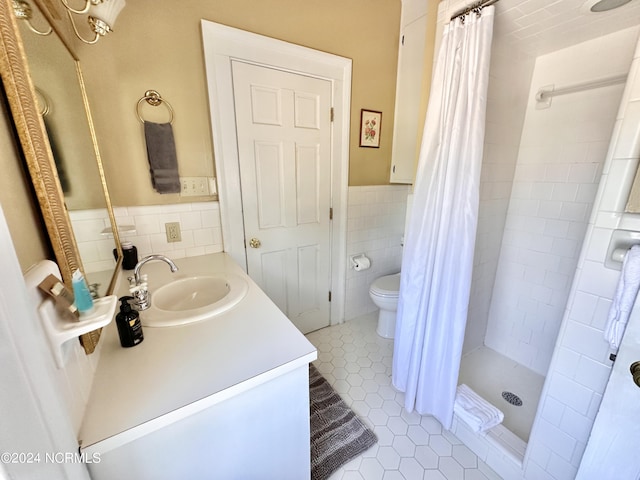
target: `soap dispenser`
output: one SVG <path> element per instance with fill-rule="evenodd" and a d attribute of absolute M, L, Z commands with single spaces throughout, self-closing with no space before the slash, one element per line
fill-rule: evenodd
<path fill-rule="evenodd" d="M 121 346 L 126 348 L 128 347 L 132 347 L 142 342 L 144 338 L 143 334 L 142 325 L 139 318 L 139 314 L 137 311 L 133 310 L 129 302 L 130 300 L 134 300 L 134 298 L 130 296 L 125 296 L 118 299 L 121 303 L 120 308 L 120 312 L 116 316 L 116 323 L 119 335 Z"/>

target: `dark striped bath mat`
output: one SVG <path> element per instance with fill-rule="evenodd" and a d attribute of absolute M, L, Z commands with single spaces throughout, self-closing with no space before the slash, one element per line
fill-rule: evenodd
<path fill-rule="evenodd" d="M 310 398 L 311 449 L 311 480 L 325 480 L 340 467 L 375 444 L 378 440 L 375 435 L 357 416 L 346 404 L 314 366 L 310 363 L 309 368 Z"/>

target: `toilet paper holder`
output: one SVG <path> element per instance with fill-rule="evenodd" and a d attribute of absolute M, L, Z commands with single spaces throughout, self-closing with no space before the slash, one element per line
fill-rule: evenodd
<path fill-rule="evenodd" d="M 364 270 L 370 268 L 371 264 L 370 259 L 363 253 L 350 256 L 350 264 L 351 268 L 357 271 Z"/>

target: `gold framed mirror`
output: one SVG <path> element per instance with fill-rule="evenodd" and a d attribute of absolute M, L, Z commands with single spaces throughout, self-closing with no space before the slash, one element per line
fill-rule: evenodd
<path fill-rule="evenodd" d="M 55 258 L 65 283 L 70 287 L 72 274 L 76 269 L 85 270 L 71 222 L 52 146 L 43 114 L 48 108 L 42 108 L 47 101 L 47 94 L 35 87 L 28 57 L 13 9 L 12 0 L 0 0 L 0 74 L 19 140 Z M 111 206 L 85 88 L 78 59 L 60 37 L 56 37 L 68 54 L 78 85 L 83 113 L 80 117 L 85 118 L 90 152 L 96 172 L 98 188 L 104 198 L 104 207 L 107 212 L 117 258 L 112 263 L 114 268 L 110 273 L 108 285 L 104 294 L 111 294 L 115 288 L 115 283 L 122 259 L 122 254 L 114 215 Z M 97 331 L 81 336 L 81 342 L 87 354 L 93 353 L 101 333 Z M 89 154 L 83 154 L 84 160 L 88 161 Z M 55 30 L 51 35 L 43 38 L 56 36 Z M 42 20 L 48 21 L 43 15 Z"/>

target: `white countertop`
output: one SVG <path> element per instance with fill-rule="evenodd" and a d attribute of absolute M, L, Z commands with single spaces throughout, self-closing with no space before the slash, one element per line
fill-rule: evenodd
<path fill-rule="evenodd" d="M 151 262 L 142 267 L 142 273 L 148 274 L 151 293 L 157 283 L 195 274 L 230 272 L 243 275 L 249 284 L 247 295 L 238 305 L 214 318 L 182 326 L 153 328 L 144 326 L 144 342 L 132 348 L 121 348 L 114 320 L 104 331 L 99 342 L 104 342 L 91 393 L 79 437 L 82 451 L 103 453 L 313 361 L 317 356 L 316 349 L 228 255 L 219 253 L 174 260 L 180 270 L 173 275 L 165 262 Z M 129 295 L 126 277 L 132 275 L 132 271 L 124 271 L 118 296 Z"/>

